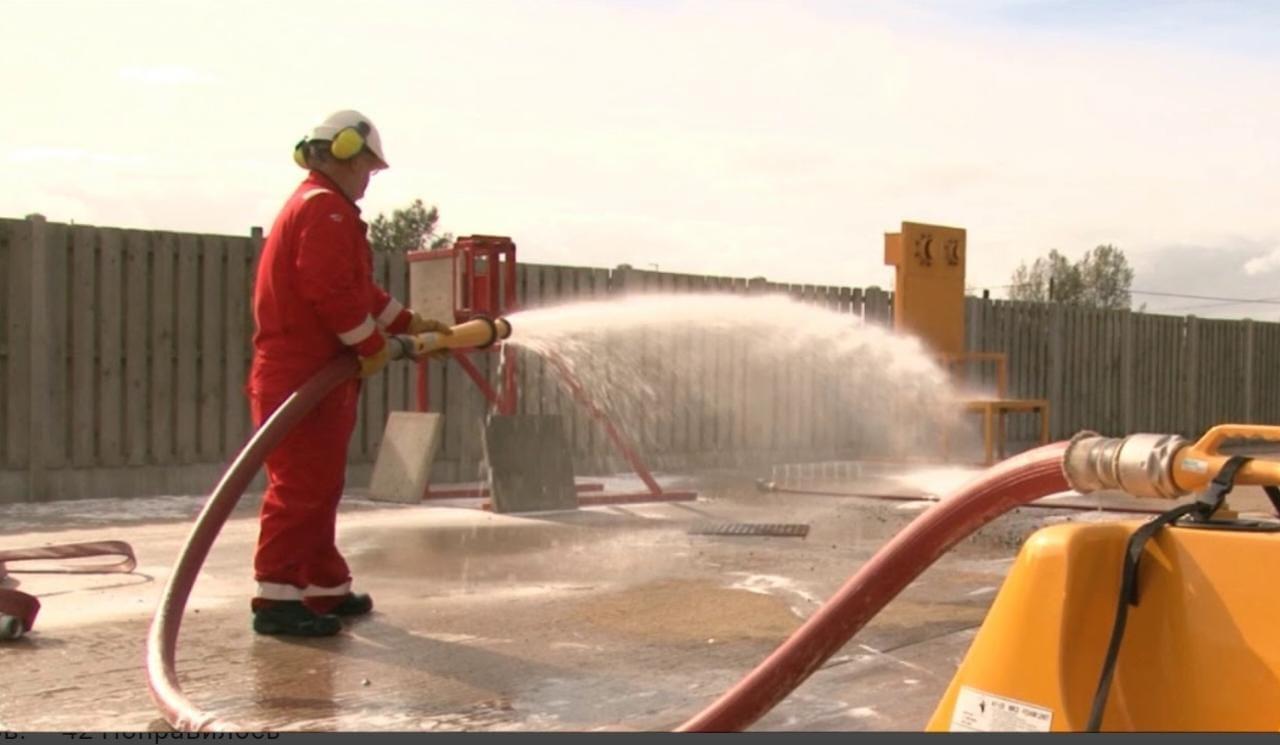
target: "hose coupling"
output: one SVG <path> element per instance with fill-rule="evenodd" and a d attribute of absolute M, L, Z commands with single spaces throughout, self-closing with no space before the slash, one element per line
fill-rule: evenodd
<path fill-rule="evenodd" d="M 1173 478 L 1174 457 L 1190 442 L 1177 435 L 1140 433 L 1121 438 L 1105 437 L 1089 431 L 1083 431 L 1072 437 L 1063 460 L 1063 471 L 1069 485 L 1081 494 L 1102 490 L 1120 490 L 1137 497 L 1175 499 L 1185 496 L 1188 492 L 1177 485 Z"/>

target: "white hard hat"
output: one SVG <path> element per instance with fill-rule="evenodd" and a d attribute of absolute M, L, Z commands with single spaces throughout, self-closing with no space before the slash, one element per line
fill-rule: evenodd
<path fill-rule="evenodd" d="M 322 123 L 314 127 L 308 139 L 335 141 L 335 149 L 345 146 L 355 150 L 344 156 L 335 151 L 338 157 L 352 157 L 359 152 L 361 148 L 369 150 L 381 162 L 384 168 L 388 166 L 378 130 L 369 118 L 354 110 L 343 110 L 332 114 L 325 118 Z M 343 135 L 344 131 L 352 134 Z M 357 139 L 351 135 L 359 135 Z"/>

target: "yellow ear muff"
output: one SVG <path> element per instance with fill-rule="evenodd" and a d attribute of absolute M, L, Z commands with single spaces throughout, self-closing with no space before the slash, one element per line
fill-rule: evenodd
<path fill-rule="evenodd" d="M 332 155 L 339 160 L 349 160 L 359 154 L 365 148 L 365 134 L 368 130 L 368 125 L 362 122 L 353 127 L 349 127 L 342 130 L 333 138 L 330 148 Z"/>
<path fill-rule="evenodd" d="M 293 159 L 298 166 L 305 169 L 308 168 L 306 160 L 305 149 L 307 141 L 305 138 L 297 142 L 293 155 Z"/>

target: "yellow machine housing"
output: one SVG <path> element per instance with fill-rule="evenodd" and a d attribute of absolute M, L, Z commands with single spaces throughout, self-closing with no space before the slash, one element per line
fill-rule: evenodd
<path fill-rule="evenodd" d="M 1280 534 L 1177 526 L 1161 529 L 1147 545 L 1138 576 L 1139 605 L 1131 607 L 1101 728 L 1110 731 L 1276 731 L 1280 726 L 1280 636 L 1276 631 L 1280 611 Z M 931 731 L 963 731 L 972 729 L 1078 731 L 1085 729 L 1113 626 L 1126 543 L 1140 522 L 1056 525 L 1036 532 L 1025 544 L 974 641 L 927 727 Z"/>
<path fill-rule="evenodd" d="M 964 301 L 966 233 L 964 229 L 907 222 L 902 222 L 900 233 L 885 234 L 885 264 L 895 266 L 894 329 L 919 337 L 933 352 L 950 355 L 962 355 L 965 351 Z"/>

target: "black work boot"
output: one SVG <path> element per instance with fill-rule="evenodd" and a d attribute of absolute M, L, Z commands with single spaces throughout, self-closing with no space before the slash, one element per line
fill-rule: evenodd
<path fill-rule="evenodd" d="M 372 611 L 373 603 L 370 595 L 366 593 L 348 593 L 327 612 L 340 617 L 353 617 L 367 614 Z"/>
<path fill-rule="evenodd" d="M 262 603 L 255 602 L 253 612 L 253 628 L 258 634 L 314 637 L 333 636 L 342 630 L 341 620 L 333 614 L 318 614 L 309 609 L 300 601 L 270 601 Z"/>

